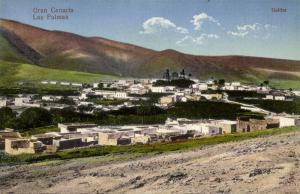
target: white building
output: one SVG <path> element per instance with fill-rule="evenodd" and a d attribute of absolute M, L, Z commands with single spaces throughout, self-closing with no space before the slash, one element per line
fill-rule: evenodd
<path fill-rule="evenodd" d="M 237 86 L 235 87 L 241 86 L 241 83 L 239 82 L 232 82 L 231 85 L 233 86 Z"/>
<path fill-rule="evenodd" d="M 82 93 L 79 98 L 81 100 L 86 100 L 88 97 L 86 93 Z"/>
<path fill-rule="evenodd" d="M 268 100 L 273 100 L 274 99 L 273 95 L 266 95 L 265 99 Z"/>
<path fill-rule="evenodd" d="M 265 99 L 268 100 L 275 100 L 282 101 L 286 100 L 286 97 L 282 95 L 273 95 L 267 94 L 269 95 L 266 95 Z"/>
<path fill-rule="evenodd" d="M 297 126 L 300 125 L 300 117 L 294 116 L 287 117 L 281 116 L 279 118 L 279 125 L 280 129 L 282 127 Z"/>
<path fill-rule="evenodd" d="M 113 98 L 115 91 L 107 90 L 96 90 L 95 93 L 95 95 L 99 95 L 104 97 L 102 98 Z"/>
<path fill-rule="evenodd" d="M 61 85 L 69 86 L 71 84 L 68 82 L 60 82 Z"/>
<path fill-rule="evenodd" d="M 41 105 L 36 103 L 32 103 L 30 98 L 28 97 L 17 97 L 14 102 L 15 106 L 28 107 L 40 107 Z"/>
<path fill-rule="evenodd" d="M 50 81 L 49 83 L 53 85 L 56 85 L 58 83 L 55 81 Z"/>
<path fill-rule="evenodd" d="M 80 83 L 71 83 L 72 86 L 81 87 L 82 87 L 82 84 Z"/>
<path fill-rule="evenodd" d="M 152 92 L 155 93 L 165 93 L 166 92 L 166 88 L 161 86 L 152 86 L 151 89 Z"/>
<path fill-rule="evenodd" d="M 224 90 L 234 90 L 237 88 L 235 86 L 228 84 L 223 87 L 221 88 Z"/>
<path fill-rule="evenodd" d="M 48 84 L 50 82 L 46 81 L 41 81 L 41 84 Z"/>
<path fill-rule="evenodd" d="M 202 127 L 202 134 L 207 135 L 215 135 L 219 134 L 219 128 L 215 126 L 205 125 Z"/>
<path fill-rule="evenodd" d="M 205 83 L 200 83 L 198 86 L 199 90 L 207 90 L 208 89 L 208 85 Z"/>
<path fill-rule="evenodd" d="M 123 99 L 127 98 L 127 93 L 125 92 L 115 92 L 114 97 L 119 99 Z"/>
<path fill-rule="evenodd" d="M 62 96 L 54 96 L 48 95 L 46 96 L 42 96 L 42 100 L 47 101 L 53 101 L 57 100 L 62 99 Z"/>
<path fill-rule="evenodd" d="M 7 106 L 7 100 L 5 99 L 0 99 L 0 107 L 4 107 Z"/>
<path fill-rule="evenodd" d="M 300 91 L 292 91 L 292 93 L 296 95 L 296 96 L 300 96 Z"/>
<path fill-rule="evenodd" d="M 93 83 L 93 88 L 98 88 L 99 87 L 99 83 Z"/>
<path fill-rule="evenodd" d="M 31 99 L 28 97 L 16 97 L 14 102 L 15 106 L 22 106 L 26 103 L 29 103 Z"/>
<path fill-rule="evenodd" d="M 278 100 L 282 101 L 286 100 L 286 97 L 284 96 L 274 96 L 274 100 Z"/>

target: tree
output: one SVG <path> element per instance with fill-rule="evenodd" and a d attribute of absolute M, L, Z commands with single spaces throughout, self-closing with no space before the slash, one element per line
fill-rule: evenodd
<path fill-rule="evenodd" d="M 78 109 L 80 113 L 89 112 L 93 110 L 93 105 L 91 104 L 86 105 L 88 106 L 82 105 L 78 106 Z"/>
<path fill-rule="evenodd" d="M 170 74 L 169 69 L 166 69 L 166 71 L 164 77 L 166 79 L 169 81 L 170 81 Z"/>
<path fill-rule="evenodd" d="M 98 86 L 99 89 L 103 89 L 104 87 L 103 83 L 99 83 Z"/>
<path fill-rule="evenodd" d="M 78 117 L 75 111 L 75 108 L 73 107 L 65 107 L 67 108 L 59 109 L 52 109 L 50 110 L 52 117 L 53 123 L 57 124 L 58 123 L 67 122 L 71 122 Z"/>
<path fill-rule="evenodd" d="M 16 119 L 16 113 L 12 111 L 12 109 L 8 107 L 4 107 L 0 108 L 0 129 L 3 129 L 7 127 L 13 127 L 11 126 L 13 122 L 11 121 Z"/>
<path fill-rule="evenodd" d="M 225 84 L 225 80 L 224 79 L 220 79 L 218 82 L 219 85 L 224 85 Z"/>
<path fill-rule="evenodd" d="M 30 108 L 26 109 L 23 113 L 22 112 L 18 120 L 20 122 L 20 126 L 22 129 L 26 129 L 38 127 L 45 126 L 52 124 L 52 116 L 48 110 L 42 108 L 32 107 L 34 108 Z"/>
<path fill-rule="evenodd" d="M 173 72 L 172 74 L 172 78 L 173 80 L 178 78 L 178 73 L 177 72 Z"/>
<path fill-rule="evenodd" d="M 183 68 L 181 72 L 180 71 L 180 76 L 181 78 L 185 78 L 185 70 Z"/>
<path fill-rule="evenodd" d="M 266 79 L 263 83 L 266 85 L 269 85 L 269 81 L 267 80 Z"/>

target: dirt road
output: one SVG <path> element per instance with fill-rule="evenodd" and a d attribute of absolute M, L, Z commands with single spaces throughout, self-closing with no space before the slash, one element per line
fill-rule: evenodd
<path fill-rule="evenodd" d="M 242 141 L 217 145 L 195 150 L 178 152 L 130 161 L 104 164 L 98 162 L 96 157 L 92 158 L 76 159 L 68 161 L 6 167 L 0 167 L 0 193 L 134 193 L 138 194 L 155 193 L 272 193 L 300 193 L 300 132 L 295 133 L 285 134 L 275 136 Z"/>

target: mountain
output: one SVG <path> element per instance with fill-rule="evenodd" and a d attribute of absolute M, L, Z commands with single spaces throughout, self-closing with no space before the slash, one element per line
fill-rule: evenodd
<path fill-rule="evenodd" d="M 42 67 L 96 73 L 102 73 L 128 77 L 140 77 L 161 76 L 163 71 L 166 69 L 173 71 L 178 71 L 184 68 L 186 72 L 190 72 L 196 77 L 208 77 L 212 76 L 221 78 L 232 79 L 252 80 L 273 79 L 279 79 L 296 80 L 300 79 L 300 61 L 257 57 L 237 56 L 199 56 L 186 54 L 170 49 L 161 51 L 157 51 L 133 45 L 97 37 L 85 37 L 71 33 L 59 31 L 52 31 L 39 28 L 10 20 L 0 19 L 0 40 L 1 44 L 0 49 L 0 59 L 6 61 L 21 62 L 38 65 Z"/>

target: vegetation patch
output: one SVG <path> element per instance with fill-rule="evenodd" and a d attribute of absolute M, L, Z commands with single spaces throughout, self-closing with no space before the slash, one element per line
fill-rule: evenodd
<path fill-rule="evenodd" d="M 299 97 L 295 97 L 293 101 L 287 101 L 269 100 L 238 100 L 241 102 L 249 104 L 252 104 L 267 110 L 278 113 L 282 113 L 283 112 L 291 114 L 300 114 L 300 99 Z"/>
<path fill-rule="evenodd" d="M 157 80 L 154 84 L 154 86 L 176 86 L 182 88 L 187 88 L 195 82 L 189 79 L 175 79 L 173 80 L 168 81 L 164 80 Z"/>
<path fill-rule="evenodd" d="M 112 105 L 118 105 L 122 104 L 128 100 L 118 99 L 109 100 L 111 99 L 105 99 L 93 98 L 88 101 L 90 101 L 96 103 L 94 104 L 103 105 L 107 105 L 105 106 Z"/>
<path fill-rule="evenodd" d="M 235 120 L 237 116 L 238 115 L 245 112 L 250 112 L 248 111 L 242 110 L 238 104 L 232 104 L 221 102 L 217 102 L 209 101 L 203 100 L 205 101 L 194 101 L 182 102 L 176 103 L 174 107 L 168 110 L 168 115 L 172 117 L 188 118 L 193 119 L 199 119 L 203 118 L 210 119 L 231 119 Z"/>

